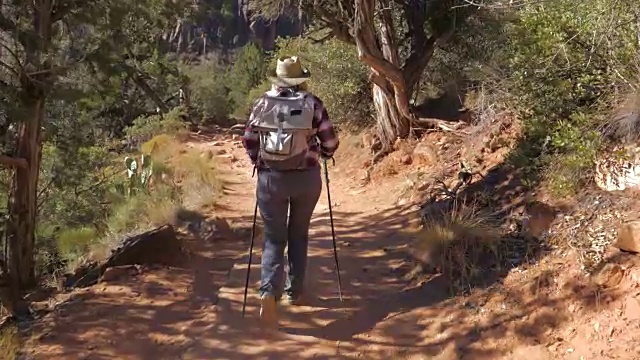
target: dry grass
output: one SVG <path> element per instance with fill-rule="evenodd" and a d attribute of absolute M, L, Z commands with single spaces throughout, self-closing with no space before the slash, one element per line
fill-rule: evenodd
<path fill-rule="evenodd" d="M 139 193 L 118 203 L 107 222 L 107 234 L 90 246 L 90 250 L 78 252 L 77 259 L 69 259 L 72 268 L 92 260 L 99 260 L 109 255 L 111 249 L 118 245 L 124 238 L 167 224 L 177 225 L 178 212 L 182 209 L 200 211 L 209 206 L 214 204 L 222 190 L 222 185 L 214 159 L 206 153 L 187 148 L 177 139 L 167 135 L 158 135 L 142 145 L 141 149 L 143 153 L 150 154 L 153 162 L 154 176 L 148 193 Z M 69 243 L 77 243 L 72 238 Z"/>
<path fill-rule="evenodd" d="M 17 360 L 19 357 L 19 353 L 21 349 L 22 344 L 22 340 L 19 333 L 17 328 L 12 324 L 6 324 L 0 327 L 0 359 L 7 360 Z"/>
<path fill-rule="evenodd" d="M 610 119 L 604 127 L 603 132 L 606 135 L 611 137 L 616 140 L 623 142 L 630 143 L 637 141 L 640 137 L 640 92 L 636 91 L 633 91 L 620 101 L 620 102 L 614 106 Z"/>
<path fill-rule="evenodd" d="M 455 204 L 451 210 L 433 211 L 429 216 L 424 218 L 422 227 L 415 235 L 416 239 L 412 247 L 412 255 L 427 269 L 435 270 L 461 282 L 465 286 L 480 276 L 484 265 L 490 260 L 497 258 L 500 242 L 500 232 L 494 224 L 490 215 L 478 210 L 475 206 Z"/>

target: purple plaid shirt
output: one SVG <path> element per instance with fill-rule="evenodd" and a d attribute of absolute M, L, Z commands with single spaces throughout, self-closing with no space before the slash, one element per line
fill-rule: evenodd
<path fill-rule="evenodd" d="M 313 128 L 317 130 L 315 137 L 310 140 L 306 163 L 306 168 L 311 168 L 319 166 L 319 156 L 332 157 L 339 145 L 339 140 L 325 108 L 321 100 L 312 94 L 309 94 L 314 104 L 314 109 Z M 251 127 L 255 119 L 255 111 L 252 111 L 246 127 L 243 139 L 243 145 L 253 164 L 257 163 L 260 146 L 259 134 Z M 267 93 L 270 95 L 275 95 L 286 89 L 273 88 Z M 254 103 L 253 110 L 260 106 L 264 98 L 260 98 Z M 258 164 L 258 168 L 264 168 L 265 164 Z"/>

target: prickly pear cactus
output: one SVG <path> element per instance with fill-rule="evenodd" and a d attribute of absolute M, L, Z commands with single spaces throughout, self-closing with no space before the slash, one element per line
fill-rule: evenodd
<path fill-rule="evenodd" d="M 140 183 L 144 189 L 148 189 L 148 188 L 153 172 L 151 157 L 150 155 L 142 155 L 141 160 L 141 166 Z"/>
<path fill-rule="evenodd" d="M 135 194 L 140 190 L 147 191 L 149 186 L 150 181 L 153 174 L 151 157 L 147 155 L 142 155 L 140 161 L 140 165 L 135 158 L 129 157 L 125 157 L 125 165 L 127 172 L 128 181 L 127 188 L 124 192 L 127 197 Z"/>

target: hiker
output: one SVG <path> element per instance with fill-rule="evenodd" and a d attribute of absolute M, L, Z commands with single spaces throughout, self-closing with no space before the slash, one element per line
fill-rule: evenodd
<path fill-rule="evenodd" d="M 319 158 L 330 159 L 338 147 L 339 141 L 321 100 L 308 91 L 307 81 L 311 73 L 303 66 L 297 56 L 278 58 L 276 69 L 268 75 L 273 87 L 256 101 L 245 129 L 243 144 L 258 173 L 256 196 L 264 227 L 261 282 L 259 291 L 261 300 L 260 318 L 270 325 L 277 325 L 276 304 L 284 296 L 286 302 L 293 305 L 298 304 L 304 290 L 304 283 L 307 260 L 309 229 L 312 214 L 322 190 L 321 172 Z M 288 243 L 289 274 L 284 285 L 284 250 Z"/>

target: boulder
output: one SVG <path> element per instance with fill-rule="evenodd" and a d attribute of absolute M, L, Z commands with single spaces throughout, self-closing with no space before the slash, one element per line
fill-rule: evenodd
<path fill-rule="evenodd" d="M 138 267 L 134 265 L 128 265 L 124 266 L 119 266 L 108 268 L 106 269 L 99 282 L 112 282 L 116 281 L 133 276 L 138 275 L 140 271 Z"/>
<path fill-rule="evenodd" d="M 182 244 L 173 226 L 169 225 L 165 225 L 154 229 L 125 239 L 118 248 L 112 251 L 111 256 L 104 262 L 100 264 L 93 263 L 86 267 L 79 269 L 80 273 L 75 274 L 67 279 L 66 286 L 71 287 L 86 287 L 96 284 L 102 276 L 109 268 L 118 267 L 124 267 L 130 270 L 129 265 L 165 265 L 170 266 L 175 265 L 183 261 L 182 254 Z M 122 275 L 122 270 L 114 270 L 113 276 Z"/>
<path fill-rule="evenodd" d="M 624 276 L 624 271 L 621 266 L 617 264 L 613 264 L 609 263 L 604 265 L 593 277 L 594 282 L 598 285 L 607 288 L 611 288 L 616 286 L 620 284 Z"/>
<path fill-rule="evenodd" d="M 640 253 L 640 220 L 634 220 L 623 223 L 618 230 L 618 238 L 614 245 L 617 248 L 623 251 L 635 253 Z"/>
<path fill-rule="evenodd" d="M 540 238 L 546 234 L 555 220 L 557 215 L 556 209 L 544 203 L 537 201 L 533 201 L 525 206 L 524 218 L 522 224 L 522 235 L 526 238 Z"/>

